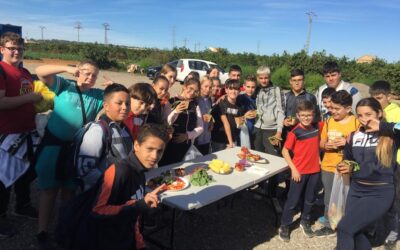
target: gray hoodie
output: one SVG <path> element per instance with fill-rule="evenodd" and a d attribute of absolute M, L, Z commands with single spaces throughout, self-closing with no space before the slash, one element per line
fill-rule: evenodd
<path fill-rule="evenodd" d="M 283 127 L 283 121 L 285 117 L 284 110 L 284 100 L 283 93 L 279 87 L 273 86 L 269 86 L 264 88 L 260 88 L 259 92 L 258 92 L 256 100 L 257 112 L 257 117 L 255 125 L 256 128 L 268 130 L 272 130 L 276 129 L 277 131 L 281 132 Z"/>

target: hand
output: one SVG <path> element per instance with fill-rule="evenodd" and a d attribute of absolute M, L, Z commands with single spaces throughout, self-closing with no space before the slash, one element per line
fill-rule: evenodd
<path fill-rule="evenodd" d="M 184 142 L 188 140 L 188 137 L 186 133 L 180 133 L 176 134 L 174 137 L 173 135 L 172 142 L 176 143 L 180 143 Z"/>
<path fill-rule="evenodd" d="M 77 67 L 68 67 L 68 68 L 67 72 L 71 74 L 71 75 L 75 77 L 79 77 L 80 69 Z"/>
<path fill-rule="evenodd" d="M 226 94 L 224 95 L 223 95 L 219 98 L 216 100 L 215 104 L 218 104 L 226 98 Z"/>
<path fill-rule="evenodd" d="M 235 147 L 234 146 L 233 142 L 232 144 L 227 144 L 227 148 L 226 146 L 227 149 Z"/>
<path fill-rule="evenodd" d="M 296 168 L 292 168 L 294 169 L 291 169 L 291 176 L 293 180 L 293 181 L 298 182 L 302 181 L 301 180 L 301 175 Z"/>
<path fill-rule="evenodd" d="M 341 138 L 336 138 L 333 142 L 336 147 L 336 148 L 345 146 L 346 142 L 346 139 L 343 137 L 339 137 Z"/>
<path fill-rule="evenodd" d="M 212 117 L 210 114 L 203 114 L 202 117 L 204 122 L 210 123 L 209 122 L 211 121 Z"/>
<path fill-rule="evenodd" d="M 235 117 L 235 120 L 237 127 L 241 127 L 244 123 L 245 119 L 244 120 L 244 116 L 239 116 L 241 117 Z"/>
<path fill-rule="evenodd" d="M 350 166 L 342 161 L 343 162 L 340 162 L 337 166 L 337 171 L 341 174 L 346 174 L 350 173 Z"/>
<path fill-rule="evenodd" d="M 283 122 L 283 124 L 285 127 L 289 127 L 292 126 L 291 119 L 287 118 L 285 118 Z"/>
<path fill-rule="evenodd" d="M 375 132 L 379 131 L 380 120 L 376 119 L 372 119 L 366 122 L 366 132 Z"/>
<path fill-rule="evenodd" d="M 324 146 L 324 148 L 326 151 L 330 151 L 338 149 L 337 148 L 337 147 L 333 141 L 327 141 Z"/>
<path fill-rule="evenodd" d="M 28 102 L 31 102 L 35 103 L 41 101 L 43 98 L 42 94 L 37 92 L 32 92 L 28 94 L 26 94 L 26 98 L 30 101 Z"/>
<path fill-rule="evenodd" d="M 274 146 L 279 146 L 279 145 L 281 141 L 281 132 L 277 132 L 273 137 L 275 137 L 275 139 L 270 141 L 270 143 Z"/>
<path fill-rule="evenodd" d="M 181 101 L 174 110 L 176 114 L 177 112 L 178 114 L 183 112 L 184 111 L 188 108 L 188 104 L 187 101 Z"/>
<path fill-rule="evenodd" d="M 114 84 L 114 80 L 113 82 L 108 76 L 104 75 L 103 74 L 103 79 L 106 81 L 101 84 L 101 85 L 105 87 L 109 86 L 110 85 Z"/>
<path fill-rule="evenodd" d="M 163 191 L 165 189 L 166 185 L 167 184 L 162 184 L 162 185 L 158 187 L 151 192 L 146 194 L 144 198 L 144 200 L 147 206 L 151 208 L 156 208 L 158 205 L 159 204 L 158 193 Z"/>
<path fill-rule="evenodd" d="M 250 110 L 248 111 L 244 114 L 244 117 L 247 119 L 253 119 L 255 118 L 257 114 L 255 110 Z"/>
<path fill-rule="evenodd" d="M 167 131 L 169 139 L 170 141 L 172 139 L 174 131 L 174 128 L 172 126 L 168 126 L 167 129 Z"/>

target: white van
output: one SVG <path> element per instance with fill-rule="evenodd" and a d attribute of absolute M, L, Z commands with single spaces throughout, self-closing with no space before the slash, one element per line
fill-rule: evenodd
<path fill-rule="evenodd" d="M 213 62 L 197 59 L 181 59 L 168 63 L 169 64 L 175 66 L 177 70 L 177 81 L 183 82 L 185 78 L 191 71 L 195 71 L 199 73 L 201 79 L 202 76 L 206 75 L 206 71 L 211 67 L 216 67 L 219 69 L 220 73 L 219 77 L 223 85 L 228 78 L 228 73 L 225 72 L 225 70 L 215 63 Z"/>

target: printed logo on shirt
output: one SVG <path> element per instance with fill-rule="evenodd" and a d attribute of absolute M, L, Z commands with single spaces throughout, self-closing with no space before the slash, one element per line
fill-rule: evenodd
<path fill-rule="evenodd" d="M 378 143 L 378 138 L 379 137 L 368 134 L 366 134 L 362 132 L 357 132 L 359 133 L 355 133 L 353 137 L 353 147 L 376 147 Z"/>
<path fill-rule="evenodd" d="M 238 109 L 231 108 L 227 108 L 226 113 L 228 114 L 237 115 L 238 113 Z"/>
<path fill-rule="evenodd" d="M 139 200 L 144 198 L 144 189 L 141 185 L 140 187 L 136 192 L 135 194 L 131 196 L 131 199 L 135 200 Z"/>
<path fill-rule="evenodd" d="M 27 94 L 34 92 L 33 91 L 33 86 L 32 82 L 25 78 L 21 78 L 20 83 L 21 83 L 20 94 L 21 96 Z"/>
<path fill-rule="evenodd" d="M 339 138 L 344 137 L 343 133 L 339 131 L 335 130 L 329 130 L 327 133 L 328 137 L 328 141 L 332 141 L 336 139 L 341 139 Z"/>

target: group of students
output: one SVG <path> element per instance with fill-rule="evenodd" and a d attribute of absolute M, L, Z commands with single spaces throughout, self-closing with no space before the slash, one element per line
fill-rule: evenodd
<path fill-rule="evenodd" d="M 58 192 L 67 208 L 78 202 L 87 201 L 90 215 L 83 218 L 75 229 L 74 247 L 78 249 L 120 249 L 143 248 L 144 242 L 139 229 L 138 218 L 159 203 L 157 194 L 163 187 L 146 194 L 144 172 L 148 169 L 182 161 L 194 147 L 203 155 L 239 145 L 246 145 L 255 150 L 275 155 L 283 155 L 289 165 L 291 174 L 290 186 L 281 221 L 280 238 L 286 241 L 290 239 L 290 226 L 299 203 L 303 205 L 300 225 L 307 237 L 334 234 L 325 215 L 319 219 L 326 225 L 315 233 L 311 228 L 311 209 L 316 198 L 318 183 L 322 180 L 326 214 L 335 171 L 345 174 L 352 171 L 340 164 L 344 158 L 353 160 L 361 164 L 361 171 L 352 173 L 352 180 L 345 215 L 338 227 L 338 249 L 349 249 L 366 245 L 364 229 L 386 213 L 393 225 L 397 225 L 397 209 L 394 202 L 394 177 L 396 162 L 392 154 L 398 147 L 398 127 L 381 121 L 384 117 L 388 122 L 400 122 L 400 108 L 389 102 L 390 85 L 383 81 L 376 82 L 370 89 L 373 98 L 362 99 L 357 89 L 341 80 L 340 68 L 334 61 L 324 64 L 325 83 L 314 96 L 305 90 L 303 70 L 292 69 L 290 81 L 291 90 L 286 93 L 271 82 L 271 70 L 265 66 L 258 67 L 256 75 L 247 76 L 241 86 L 241 68 L 235 64 L 229 68 L 229 80 L 221 84 L 218 68 L 211 68 L 201 79 L 194 71 L 186 78 L 178 95 L 170 96 L 169 91 L 176 79 L 176 69 L 166 63 L 151 84 L 137 83 L 128 88 L 118 83 L 107 83 L 105 90 L 94 88 L 99 71 L 92 61 L 83 61 L 76 67 L 49 65 L 39 66 L 36 70 L 38 78 L 55 94 L 54 107 L 42 138 L 36 133 L 34 104 L 43 100 L 41 94 L 34 92 L 34 82 L 29 72 L 21 66 L 24 48 L 23 38 L 13 33 L 5 33 L 0 39 L 0 49 L 4 59 L 0 63 L 0 208 L 0 236 L 9 237 L 16 233 L 6 217 L 10 192 L 13 186 L 16 194 L 16 214 L 39 219 L 37 237 L 40 249 L 52 249 L 48 232 Z M 31 206 L 29 187 L 37 175 L 40 191 L 39 213 Z M 388 243 L 397 241 L 397 228 L 393 227 Z M 76 77 L 76 82 L 60 77 L 60 73 L 68 73 Z M 379 202 L 378 208 L 371 214 L 369 207 Z M 76 197 L 76 190 L 80 187 L 82 192 Z M 320 162 L 321 149 L 324 154 Z"/>

